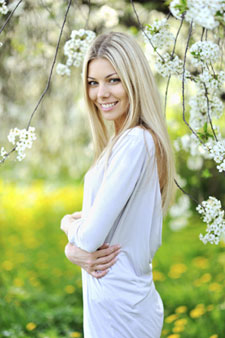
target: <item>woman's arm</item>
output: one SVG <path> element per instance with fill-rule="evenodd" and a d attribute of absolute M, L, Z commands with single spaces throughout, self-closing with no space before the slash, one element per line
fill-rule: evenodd
<path fill-rule="evenodd" d="M 106 275 L 108 271 L 108 268 L 112 266 L 116 261 L 116 257 L 120 251 L 120 246 L 118 245 L 109 246 L 108 243 L 103 244 L 99 249 L 92 253 L 90 253 L 75 246 L 69 243 L 65 246 L 65 254 L 68 259 L 74 264 L 79 266 L 85 270 L 91 275 L 96 278 L 100 278 Z M 76 212 L 71 215 L 67 215 L 62 219 L 61 224 L 61 229 L 67 234 L 69 227 L 73 227 L 75 226 L 72 222 L 76 219 L 81 218 L 82 214 L 81 212 Z"/>
<path fill-rule="evenodd" d="M 143 135 L 126 135 L 120 145 L 110 158 L 108 167 L 107 167 L 104 179 L 98 191 L 94 201 L 88 213 L 87 217 L 83 217 L 80 219 L 74 220 L 74 227 L 70 227 L 68 230 L 68 238 L 70 243 L 74 244 L 80 248 L 89 252 L 93 252 L 103 245 L 107 236 L 111 229 L 115 221 L 125 206 L 131 195 L 140 176 L 147 153 Z M 153 155 L 154 149 L 154 144 L 152 140 L 152 149 L 148 149 Z M 154 161 L 151 161 L 153 166 Z M 151 165 L 148 169 L 151 170 Z"/>
<path fill-rule="evenodd" d="M 65 246 L 65 254 L 68 259 L 74 264 L 79 266 L 85 270 L 91 275 L 96 278 L 100 278 L 106 275 L 110 267 L 115 264 L 116 258 L 120 251 L 120 245 L 114 245 L 109 247 L 109 244 L 103 244 L 96 252 L 90 253 L 75 246 L 69 243 Z"/>

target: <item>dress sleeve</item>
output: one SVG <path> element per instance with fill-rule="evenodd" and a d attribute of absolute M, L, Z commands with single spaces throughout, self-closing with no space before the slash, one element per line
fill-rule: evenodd
<path fill-rule="evenodd" d="M 124 207 L 132 193 L 140 175 L 147 151 L 146 146 L 144 141 L 144 137 L 137 137 L 137 135 L 126 135 L 123 139 L 122 143 L 112 154 L 109 160 L 104 179 L 98 191 L 93 204 L 86 219 L 79 219 L 74 222 L 74 227 L 70 227 L 68 234 L 68 238 L 70 243 L 74 244 L 78 247 L 89 252 L 94 252 L 103 244 L 116 219 Z"/>

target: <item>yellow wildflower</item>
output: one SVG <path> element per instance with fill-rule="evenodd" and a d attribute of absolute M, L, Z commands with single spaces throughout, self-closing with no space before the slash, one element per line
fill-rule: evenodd
<path fill-rule="evenodd" d="M 170 276 L 168 277 L 175 279 L 180 277 L 182 273 L 184 273 L 187 269 L 186 265 L 181 263 L 177 263 L 179 264 L 175 264 L 171 266 L 170 270 L 168 275 Z"/>
<path fill-rule="evenodd" d="M 198 304 L 194 309 L 190 311 L 190 317 L 193 318 L 198 318 L 202 316 L 205 312 L 205 308 L 203 304 Z"/>
<path fill-rule="evenodd" d="M 185 313 L 187 310 L 187 306 L 180 306 L 176 308 L 175 312 L 179 314 Z"/>
<path fill-rule="evenodd" d="M 154 281 L 164 281 L 165 279 L 165 278 L 164 274 L 159 271 L 155 270 L 153 270 L 153 277 Z"/>
<path fill-rule="evenodd" d="M 173 314 L 165 318 L 165 322 L 167 323 L 171 323 L 172 322 L 178 318 L 178 315 L 177 314 Z"/>
<path fill-rule="evenodd" d="M 72 285 L 67 285 L 65 288 L 66 293 L 70 294 L 74 293 L 75 289 L 76 288 Z"/>
<path fill-rule="evenodd" d="M 36 324 L 32 322 L 30 322 L 26 325 L 26 329 L 29 331 L 31 331 L 35 329 L 36 328 Z"/>
<path fill-rule="evenodd" d="M 70 335 L 70 337 L 74 338 L 78 338 L 81 337 L 81 333 L 80 333 L 76 331 L 77 332 L 72 332 Z"/>

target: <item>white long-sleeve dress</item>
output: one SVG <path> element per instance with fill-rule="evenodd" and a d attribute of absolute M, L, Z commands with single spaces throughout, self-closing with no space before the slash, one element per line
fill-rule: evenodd
<path fill-rule="evenodd" d="M 103 243 L 118 244 L 122 246 L 118 259 L 105 276 L 98 279 L 93 277 L 82 269 L 83 304 L 83 325 L 85 338 L 160 338 L 163 321 L 163 303 L 155 288 L 152 276 L 152 260 L 156 251 L 161 244 L 162 222 L 161 196 L 155 154 L 155 147 L 153 139 L 149 132 L 139 127 L 136 127 L 125 131 L 113 147 L 105 174 L 105 156 L 85 174 L 82 218 L 74 221 L 74 228 L 69 231 L 68 236 L 69 242 L 89 252 L 95 252 Z"/>

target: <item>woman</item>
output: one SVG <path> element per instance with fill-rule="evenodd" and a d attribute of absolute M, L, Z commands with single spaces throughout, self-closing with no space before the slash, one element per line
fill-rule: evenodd
<path fill-rule="evenodd" d="M 66 248 L 66 253 L 70 260 L 82 266 L 83 303 L 84 307 L 84 338 L 159 338 L 163 323 L 163 305 L 152 278 L 152 260 L 156 251 L 161 244 L 162 218 L 171 200 L 174 183 L 174 162 L 170 143 L 163 115 L 161 111 L 159 95 L 147 61 L 141 49 L 133 38 L 123 33 L 112 32 L 98 37 L 90 47 L 84 62 L 83 71 L 84 91 L 91 122 L 95 153 L 95 162 L 85 176 L 83 205 L 82 212 L 64 216 L 61 222 L 61 228 L 67 234 L 70 243 Z M 115 134 L 109 139 L 108 129 L 109 121 L 113 122 Z M 116 245 L 122 246 L 119 254 Z M 111 243 L 111 247 L 107 247 L 106 242 Z"/>

